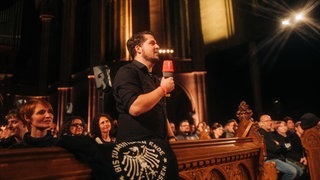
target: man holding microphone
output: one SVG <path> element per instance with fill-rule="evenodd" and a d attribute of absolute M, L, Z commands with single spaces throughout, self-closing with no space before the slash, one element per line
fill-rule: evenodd
<path fill-rule="evenodd" d="M 119 114 L 118 121 L 117 139 L 118 143 L 113 150 L 112 155 L 113 166 L 116 172 L 119 177 L 155 179 L 179 179 L 178 170 L 176 157 L 170 146 L 169 141 L 174 141 L 175 137 L 169 125 L 166 112 L 166 94 L 174 90 L 175 84 L 172 76 L 159 78 L 153 72 L 153 68 L 156 63 L 160 61 L 159 54 L 159 46 L 152 32 L 146 31 L 134 34 L 127 42 L 127 47 L 129 52 L 133 59 L 133 61 L 121 67 L 118 71 L 114 79 L 113 86 L 113 92 L 116 102 L 116 107 Z"/>

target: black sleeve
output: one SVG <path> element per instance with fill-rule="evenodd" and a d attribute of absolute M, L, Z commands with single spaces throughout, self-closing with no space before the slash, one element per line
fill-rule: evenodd
<path fill-rule="evenodd" d="M 60 139 L 57 145 L 66 149 L 70 152 L 74 154 L 77 159 L 81 162 L 89 164 L 92 170 L 92 178 L 95 179 L 113 179 L 114 175 L 113 174 L 113 169 L 110 162 L 107 161 L 107 156 L 102 153 L 95 142 L 88 136 L 73 136 L 65 135 L 60 138 Z"/>

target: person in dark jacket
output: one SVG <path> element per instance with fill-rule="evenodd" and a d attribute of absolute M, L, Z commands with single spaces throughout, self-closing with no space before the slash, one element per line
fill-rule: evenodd
<path fill-rule="evenodd" d="M 288 179 L 292 180 L 296 178 L 298 174 L 298 172 L 296 168 L 290 164 L 286 162 L 285 156 L 283 153 L 285 150 L 286 152 L 285 147 L 281 146 L 277 139 L 272 131 L 272 120 L 269 114 L 263 114 L 262 116 L 261 114 L 259 121 L 259 125 L 260 127 L 258 131 L 264 138 L 264 142 L 266 146 L 267 152 L 267 157 L 266 161 L 272 161 L 276 163 L 276 169 L 281 172 L 281 179 Z"/>
<path fill-rule="evenodd" d="M 296 161 L 289 157 L 291 157 L 296 152 L 292 150 L 298 148 L 298 144 L 296 144 L 293 142 L 292 141 L 293 139 L 289 137 L 293 136 L 292 132 L 289 132 L 285 121 L 279 121 L 279 125 L 275 130 L 275 136 L 276 140 L 282 148 L 283 152 L 282 153 L 285 157 L 285 162 L 289 163 L 290 164 L 296 168 L 298 173 L 296 178 L 300 178 L 306 176 L 304 175 L 305 171 L 304 172 L 305 168 L 299 165 L 298 162 L 300 162 L 300 158 L 298 161 Z"/>

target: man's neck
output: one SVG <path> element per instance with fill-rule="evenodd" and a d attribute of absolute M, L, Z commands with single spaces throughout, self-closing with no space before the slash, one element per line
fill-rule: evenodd
<path fill-rule="evenodd" d="M 152 63 L 152 62 L 145 59 L 141 57 L 139 57 L 141 58 L 137 57 L 134 59 L 141 63 L 145 65 L 147 67 L 148 71 L 148 72 L 152 72 L 153 66 L 154 68 L 155 63 Z"/>

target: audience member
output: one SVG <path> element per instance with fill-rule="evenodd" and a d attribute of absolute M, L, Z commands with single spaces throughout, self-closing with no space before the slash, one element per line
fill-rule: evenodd
<path fill-rule="evenodd" d="M 109 114 L 103 113 L 96 115 L 93 119 L 91 126 L 90 134 L 93 139 L 94 139 L 96 143 L 101 144 L 107 143 L 114 142 L 116 141 L 115 134 L 115 132 L 113 132 L 113 121 L 112 117 Z"/>
<path fill-rule="evenodd" d="M 199 139 L 211 139 L 210 134 L 210 128 L 207 124 L 206 122 L 199 122 L 197 126 L 196 135 L 197 135 Z"/>
<path fill-rule="evenodd" d="M 54 112 L 52 106 L 48 100 L 42 99 L 30 99 L 24 104 L 20 107 L 19 111 L 20 115 L 24 121 L 26 121 L 29 127 L 30 131 L 25 134 L 22 141 L 11 146 L 12 148 L 29 147 L 46 147 L 55 146 L 57 143 L 57 138 L 54 138 L 49 129 L 50 128 L 54 118 Z"/>
<path fill-rule="evenodd" d="M 3 136 L 3 132 L 4 128 L 7 128 L 4 126 L 0 126 L 0 142 L 4 139 L 6 139 L 1 136 Z"/>
<path fill-rule="evenodd" d="M 287 153 L 287 160 L 288 160 L 300 166 L 304 171 L 303 176 L 299 179 L 310 179 L 307 166 L 308 164 L 305 150 L 303 146 L 300 138 L 304 131 L 301 127 L 300 124 L 301 122 L 299 121 L 295 123 L 295 133 L 289 134 L 289 138 L 291 142 L 292 147 L 291 148 Z"/>
<path fill-rule="evenodd" d="M 272 131 L 272 120 L 269 114 L 264 114 L 260 116 L 259 121 L 259 125 L 260 127 L 258 131 L 264 138 L 264 142 L 266 146 L 267 153 L 267 157 L 266 161 L 272 161 L 276 163 L 276 169 L 281 172 L 281 179 L 288 179 L 292 180 L 297 177 L 298 172 L 296 168 L 290 164 L 286 162 L 285 157 L 282 152 L 284 147 L 280 146 L 279 142 L 276 139 L 275 135 Z"/>
<path fill-rule="evenodd" d="M 224 130 L 224 132 L 222 136 L 220 137 L 225 138 L 230 138 L 234 137 L 235 132 L 238 126 L 238 125 L 235 119 L 229 119 L 226 124 L 225 124 L 223 128 Z"/>
<path fill-rule="evenodd" d="M 194 123 L 190 124 L 190 135 L 196 135 L 196 127 Z"/>
<path fill-rule="evenodd" d="M 8 125 L 4 125 L 2 126 L 1 127 L 1 133 L 2 131 L 0 138 L 0 142 L 3 141 L 9 137 L 10 137 L 10 131 L 8 127 L 6 126 Z"/>
<path fill-rule="evenodd" d="M 279 127 L 280 123 L 280 121 L 276 120 L 272 120 L 271 123 L 271 131 L 274 132 L 275 132 L 278 127 Z"/>
<path fill-rule="evenodd" d="M 293 148 L 294 144 L 292 144 L 291 140 L 288 135 L 292 135 L 292 132 L 288 132 L 288 129 L 285 121 L 279 121 L 279 125 L 276 129 L 274 133 L 275 133 L 275 139 L 279 144 L 279 146 L 283 148 L 281 148 L 282 152 L 281 152 L 285 158 L 285 162 L 295 167 L 297 171 L 297 177 L 295 178 L 299 178 L 303 177 L 305 168 L 300 167 L 302 166 L 297 165 L 296 161 L 292 161 L 289 157 L 288 159 L 288 154 L 291 150 L 292 152 L 292 146 Z M 299 159 L 298 163 L 300 161 Z"/>
<path fill-rule="evenodd" d="M 320 118 L 315 115 L 316 114 L 310 113 L 307 113 L 303 114 L 300 118 L 301 123 L 300 125 L 303 130 L 309 129 L 317 125 L 318 125 L 318 124 L 320 120 Z"/>
<path fill-rule="evenodd" d="M 76 158 L 80 161 L 88 164 L 92 169 L 92 179 L 114 179 L 115 175 L 110 161 L 111 151 L 112 147 L 98 147 L 98 144 L 88 135 L 84 129 L 85 125 L 84 119 L 80 116 L 71 116 L 64 123 L 59 134 L 59 141 L 58 146 L 62 147 L 66 149 L 70 152 L 74 154 Z"/>
<path fill-rule="evenodd" d="M 27 132 L 28 132 L 27 123 L 23 118 L 21 118 L 17 109 L 12 109 L 5 117 L 8 123 L 7 127 L 10 133 L 9 135 L 10 135 L 9 137 L 0 142 L 0 147 L 7 148 L 14 144 L 22 142 L 24 134 Z"/>
<path fill-rule="evenodd" d="M 304 131 L 301 127 L 300 124 L 301 126 L 301 121 L 297 121 L 295 124 L 295 132 L 299 137 L 300 138 L 301 138 L 301 134 L 302 135 Z"/>
<path fill-rule="evenodd" d="M 288 129 L 288 130 L 290 133 L 294 133 L 295 131 L 295 122 L 292 117 L 288 116 L 287 116 L 282 119 L 286 122 Z"/>
<path fill-rule="evenodd" d="M 51 133 L 56 139 L 58 136 L 57 124 L 53 122 L 50 128 Z"/>
<path fill-rule="evenodd" d="M 190 130 L 190 125 L 188 120 L 182 120 L 179 125 L 179 129 L 177 133 L 176 138 L 178 140 L 194 140 L 198 139 L 197 136 L 193 135 L 191 135 Z"/>
<path fill-rule="evenodd" d="M 83 117 L 79 116 L 70 116 L 63 124 L 60 133 L 62 135 L 69 135 L 74 136 L 87 135 L 87 133 L 85 129 L 86 125 Z"/>
<path fill-rule="evenodd" d="M 172 130 L 172 131 L 175 136 L 177 135 L 177 131 L 175 125 L 175 123 L 173 122 L 169 122 L 170 126 L 170 127 Z"/>
<path fill-rule="evenodd" d="M 211 127 L 211 138 L 214 139 L 218 139 L 222 137 L 220 136 L 222 136 L 224 132 L 222 124 L 215 122 Z"/>

